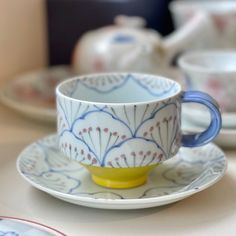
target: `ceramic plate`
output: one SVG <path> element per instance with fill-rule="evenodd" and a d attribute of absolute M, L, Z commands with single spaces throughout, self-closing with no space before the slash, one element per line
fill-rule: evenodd
<path fill-rule="evenodd" d="M 188 106 L 186 105 L 184 105 L 182 111 L 183 109 L 183 114 L 187 120 L 188 120 L 201 126 L 205 126 L 209 125 L 210 121 L 210 114 L 206 108 L 201 106 L 195 105 L 193 106 L 192 104 Z M 236 130 L 236 113 L 232 113 L 222 113 L 222 127 L 227 128 L 235 128 Z"/>
<path fill-rule="evenodd" d="M 19 156 L 17 162 L 17 169 L 23 178 L 35 187 L 65 201 L 80 205 L 91 207 L 109 209 L 133 209 L 153 207 L 168 204 L 183 199 L 207 188 L 217 182 L 224 175 L 226 168 L 226 159 L 224 154 L 218 147 L 213 144 L 209 144 L 203 147 L 191 149 L 185 148 L 181 148 L 178 154 L 173 158 L 165 162 L 154 170 L 150 175 L 148 181 L 145 185 L 133 189 L 119 190 L 109 189 L 101 187 L 93 183 L 87 171 L 79 164 L 64 157 L 57 148 L 57 142 L 56 135 L 51 135 L 28 146 Z"/>
<path fill-rule="evenodd" d="M 6 105 L 23 114 L 35 119 L 40 120 L 52 122 L 56 122 L 55 94 L 55 88 L 58 83 L 65 79 L 73 76 L 72 70 L 67 66 L 55 66 L 39 71 L 32 72 L 21 76 L 14 79 L 0 90 L 0 100 Z"/>
<path fill-rule="evenodd" d="M 66 235 L 50 227 L 32 221 L 11 217 L 6 217 L 0 216 L 0 236 L 64 236 Z"/>

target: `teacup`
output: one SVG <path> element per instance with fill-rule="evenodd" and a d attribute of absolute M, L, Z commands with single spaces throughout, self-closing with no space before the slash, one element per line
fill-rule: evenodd
<path fill-rule="evenodd" d="M 206 50 L 204 51 L 196 51 L 188 52 L 182 55 L 178 60 L 178 64 L 184 74 L 186 81 L 187 86 L 189 90 L 198 90 L 203 91 L 209 94 L 215 98 L 220 105 L 222 112 L 236 112 L 236 103 L 234 102 L 236 98 L 235 89 L 236 91 L 236 51 L 218 50 Z"/>
<path fill-rule="evenodd" d="M 197 12 L 202 11 L 206 12 L 212 20 L 213 25 L 215 29 L 215 34 L 211 38 L 211 48 L 236 48 L 236 1 L 231 0 L 221 1 L 203 0 L 205 1 L 194 0 L 188 1 L 190 0 L 176 0 L 170 3 L 170 10 L 172 14 L 175 26 L 178 28 L 183 25 L 191 19 Z M 207 45 L 208 49 L 210 47 Z"/>
<path fill-rule="evenodd" d="M 206 144 L 215 138 L 221 127 L 221 115 L 216 102 L 207 94 L 195 91 L 183 92 L 179 83 L 167 78 L 155 75 L 132 73 L 110 73 L 108 74 L 94 74 L 81 76 L 67 80 L 58 85 L 56 90 L 57 98 L 58 126 L 58 137 L 59 149 L 69 158 L 80 163 L 89 170 L 95 183 L 110 188 L 128 188 L 137 186 L 146 182 L 148 173 L 159 164 L 175 156 L 181 146 L 194 147 Z M 203 104 L 210 110 L 212 118 L 210 125 L 204 132 L 183 135 L 181 131 L 181 106 L 182 102 L 194 102 Z"/>

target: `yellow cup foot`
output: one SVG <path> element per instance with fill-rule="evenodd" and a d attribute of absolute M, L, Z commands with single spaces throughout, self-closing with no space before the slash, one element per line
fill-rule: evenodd
<path fill-rule="evenodd" d="M 109 179 L 98 176 L 92 175 L 92 180 L 97 184 L 104 187 L 111 188 L 123 189 L 126 188 L 131 188 L 139 186 L 145 183 L 147 179 L 147 175 L 143 176 L 142 176 L 139 178 L 131 180 L 123 180 L 125 181 L 119 180 Z"/>
<path fill-rule="evenodd" d="M 157 166 L 157 165 L 129 168 L 119 168 L 97 167 L 84 165 L 92 175 L 92 180 L 97 184 L 104 187 L 111 188 L 120 189 L 131 188 L 139 186 L 145 183 L 147 180 L 148 173 L 155 167 Z"/>

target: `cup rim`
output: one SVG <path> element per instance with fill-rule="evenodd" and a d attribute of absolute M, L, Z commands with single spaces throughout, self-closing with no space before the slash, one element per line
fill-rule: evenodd
<path fill-rule="evenodd" d="M 226 74 L 236 74 L 236 61 L 235 63 L 235 67 L 233 68 L 218 68 L 220 67 L 211 68 L 204 66 L 199 65 L 189 62 L 189 59 L 195 58 L 199 58 L 199 60 L 204 57 L 208 56 L 221 57 L 229 55 L 230 56 L 234 56 L 236 60 L 236 50 L 192 50 L 194 51 L 189 51 L 183 54 L 177 61 L 178 66 L 184 71 L 194 72 L 201 73 L 207 73 Z"/>
<path fill-rule="evenodd" d="M 222 13 L 235 12 L 236 8 L 236 2 L 232 0 L 221 1 L 219 0 L 213 4 L 213 1 L 209 0 L 200 1 L 200 2 L 197 0 L 186 1 L 188 0 L 173 0 L 169 5 L 169 7 L 170 11 L 174 12 L 183 9 L 185 9 L 190 7 L 191 9 L 193 8 L 205 10 L 211 13 Z"/>
<path fill-rule="evenodd" d="M 151 104 L 164 101 L 168 99 L 177 97 L 181 92 L 182 88 L 179 82 L 178 82 L 173 79 L 165 77 L 160 75 L 143 73 L 129 72 L 109 72 L 107 73 L 95 73 L 80 75 L 67 79 L 61 82 L 57 85 L 55 90 L 56 94 L 56 96 L 59 96 L 72 101 L 79 102 L 86 104 L 93 105 L 101 105 L 106 106 L 104 105 L 111 106 L 129 106 L 140 105 Z M 79 99 L 74 98 L 66 95 L 60 91 L 61 87 L 68 83 L 70 83 L 76 80 L 79 80 L 86 77 L 86 78 L 100 76 L 116 75 L 118 74 L 122 76 L 123 75 L 128 75 L 130 74 L 140 76 L 148 76 L 157 77 L 161 79 L 168 80 L 173 82 L 178 86 L 178 90 L 173 94 L 168 96 L 161 99 L 145 100 L 147 101 L 137 102 L 122 102 L 118 103 L 112 102 L 102 102 L 90 101 Z"/>

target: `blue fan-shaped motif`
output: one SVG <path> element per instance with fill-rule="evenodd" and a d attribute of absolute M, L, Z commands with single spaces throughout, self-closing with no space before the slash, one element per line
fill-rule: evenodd
<path fill-rule="evenodd" d="M 59 145 L 64 154 L 68 157 L 88 165 L 113 167 L 124 166 L 132 167 L 131 161 L 137 166 L 152 165 L 167 159 L 172 156 L 177 152 L 180 145 L 181 136 L 180 131 L 180 99 L 176 97 L 149 103 L 116 105 L 97 105 L 92 103 L 69 99 L 63 96 L 57 96 L 58 122 Z M 80 95 L 75 93 L 83 92 L 78 87 L 82 86 L 92 93 L 103 94 L 110 93 L 116 96 L 115 91 L 122 89 L 129 83 L 133 83 L 154 98 L 162 98 L 174 92 L 179 88 L 174 82 L 169 80 L 157 79 L 153 77 L 128 74 L 120 75 L 107 75 L 98 80 L 89 76 L 79 81 L 75 80 L 73 84 L 77 89 L 70 85 L 71 92 L 75 97 Z M 68 94 L 69 87 L 65 86 L 66 93 Z M 135 154 L 134 149 L 139 149 Z M 137 153 L 143 153 L 141 156 Z"/>

